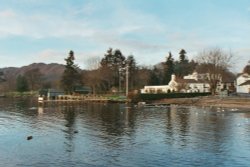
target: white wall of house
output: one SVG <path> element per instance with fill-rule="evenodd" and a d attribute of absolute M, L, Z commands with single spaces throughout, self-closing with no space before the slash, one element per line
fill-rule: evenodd
<path fill-rule="evenodd" d="M 193 92 L 197 92 L 204 93 L 210 92 L 210 85 L 207 83 L 189 83 L 188 86 L 187 92 L 189 93 Z"/>
<path fill-rule="evenodd" d="M 160 85 L 158 86 L 145 86 L 143 87 L 145 88 L 141 89 L 141 93 L 165 93 L 172 92 L 173 90 L 170 86 L 166 85 Z"/>
<path fill-rule="evenodd" d="M 250 75 L 246 74 L 243 74 L 238 77 L 236 83 L 237 81 L 237 85 L 236 87 L 237 93 L 250 93 L 250 87 L 249 83 L 248 85 L 240 85 L 250 80 Z"/>
<path fill-rule="evenodd" d="M 250 85 L 243 85 L 241 86 L 237 86 L 237 93 L 250 93 Z"/>
<path fill-rule="evenodd" d="M 168 85 L 151 86 L 145 86 L 143 87 L 145 88 L 141 89 L 141 93 L 167 93 L 177 91 L 177 89 L 178 83 L 175 81 L 176 79 L 175 75 L 172 75 L 171 80 Z"/>
<path fill-rule="evenodd" d="M 239 85 L 249 80 L 250 80 L 250 76 L 247 74 L 241 74 L 237 79 L 237 85 Z"/>

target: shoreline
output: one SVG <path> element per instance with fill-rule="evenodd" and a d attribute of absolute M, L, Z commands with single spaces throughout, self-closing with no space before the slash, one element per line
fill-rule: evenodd
<path fill-rule="evenodd" d="M 231 108 L 239 108 L 250 109 L 250 98 L 244 97 L 224 97 L 210 96 L 208 96 L 206 97 L 185 98 L 176 98 L 164 99 L 153 101 L 152 100 L 152 104 L 162 103 L 165 104 L 184 105 L 195 106 L 214 107 Z"/>

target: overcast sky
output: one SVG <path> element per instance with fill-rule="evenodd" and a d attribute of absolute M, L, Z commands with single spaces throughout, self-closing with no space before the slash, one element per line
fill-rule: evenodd
<path fill-rule="evenodd" d="M 74 50 L 76 59 L 75 62 L 83 68 L 89 68 L 89 62 L 94 59 L 102 57 L 108 48 L 120 49 L 125 56 L 132 54 L 139 65 L 153 65 L 159 62 L 164 61 L 170 50 L 173 54 L 175 59 L 178 59 L 178 53 L 182 48 L 186 50 L 189 59 L 194 58 L 197 54 L 203 50 L 218 47 L 231 52 L 235 55 L 235 67 L 234 71 L 240 72 L 250 58 L 250 0 L 0 0 L 0 68 L 10 66 L 18 67 L 35 62 L 53 63 L 64 63 L 64 58 L 67 57 L 69 50 Z"/>

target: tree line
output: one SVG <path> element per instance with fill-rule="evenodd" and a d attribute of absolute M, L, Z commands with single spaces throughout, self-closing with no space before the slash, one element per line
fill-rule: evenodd
<path fill-rule="evenodd" d="M 89 70 L 84 70 L 79 73 L 78 70 L 73 70 L 78 74 L 69 74 L 69 68 L 66 66 L 63 77 L 68 74 L 66 78 L 62 78 L 62 83 L 67 82 L 67 77 L 71 83 L 73 84 L 63 84 L 67 87 L 63 90 L 71 90 L 71 94 L 74 87 L 74 83 L 88 86 L 92 88 L 94 94 L 99 93 L 107 93 L 114 89 L 118 92 L 122 91 L 123 93 L 125 90 L 125 71 L 128 67 L 129 76 L 128 80 L 129 84 L 129 90 L 137 90 L 141 88 L 146 85 L 167 85 L 171 79 L 172 74 L 175 74 L 178 78 L 182 78 L 186 75 L 191 74 L 195 71 L 199 73 L 207 73 L 208 75 L 207 80 L 210 84 L 211 91 L 214 95 L 216 88 L 217 84 L 221 78 L 234 79 L 235 75 L 229 71 L 233 54 L 227 53 L 218 48 L 213 49 L 205 51 L 201 53 L 196 57 L 196 61 L 194 60 L 189 60 L 187 56 L 187 52 L 183 49 L 180 50 L 179 55 L 179 59 L 175 61 L 171 52 L 170 51 L 165 61 L 157 64 L 152 67 L 138 66 L 136 61 L 133 55 L 124 56 L 120 49 L 115 49 L 109 48 L 102 59 L 98 62 L 99 66 L 95 69 Z M 82 75 L 81 76 L 81 81 L 77 76 L 78 75 Z M 66 59 L 67 65 L 68 63 Z M 74 68 L 78 68 L 77 66 Z"/>
<path fill-rule="evenodd" d="M 215 91 L 216 87 L 220 77 L 234 77 L 233 73 L 231 73 L 229 69 L 231 64 L 232 54 L 225 52 L 218 48 L 205 51 L 198 55 L 195 60 L 189 60 L 186 50 L 182 49 L 179 52 L 178 58 L 176 61 L 170 51 L 165 60 L 153 66 L 139 66 L 133 55 L 125 56 L 121 50 L 109 48 L 102 58 L 92 64 L 95 68 L 87 70 L 83 70 L 74 62 L 76 57 L 73 51 L 70 51 L 68 55 L 65 59 L 65 69 L 60 80 L 58 80 L 57 88 L 64 90 L 67 94 L 73 94 L 75 86 L 87 86 L 91 88 L 93 94 L 98 94 L 109 93 L 112 91 L 121 92 L 125 92 L 126 76 L 126 68 L 128 68 L 129 76 L 128 80 L 129 84 L 129 90 L 136 90 L 140 89 L 146 85 L 167 85 L 171 79 L 171 75 L 175 74 L 179 79 L 186 75 L 191 74 L 196 70 L 199 73 L 208 73 L 209 77 L 208 79 L 210 83 L 211 91 Z M 45 88 L 54 88 L 55 84 L 43 81 L 44 77 L 38 68 L 29 70 L 22 75 L 19 75 L 16 79 L 16 91 L 22 92 L 31 90 L 34 91 Z"/>

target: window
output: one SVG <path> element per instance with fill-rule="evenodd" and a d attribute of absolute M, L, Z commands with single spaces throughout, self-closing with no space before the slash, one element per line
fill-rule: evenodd
<path fill-rule="evenodd" d="M 162 89 L 157 89 L 157 93 L 162 93 L 163 92 Z"/>

